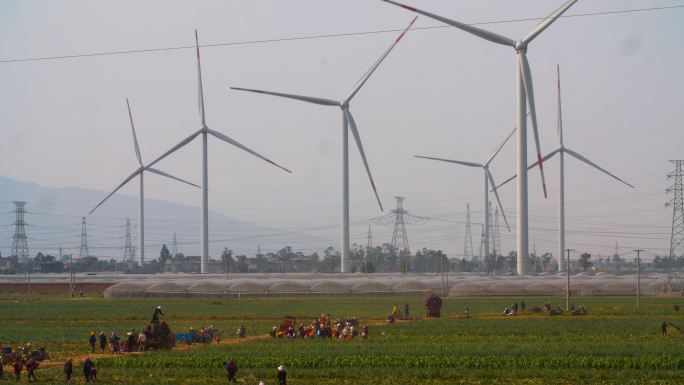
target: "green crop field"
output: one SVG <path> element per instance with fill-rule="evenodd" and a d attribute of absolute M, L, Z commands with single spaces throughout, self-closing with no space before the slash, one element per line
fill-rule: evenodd
<path fill-rule="evenodd" d="M 500 314 L 504 307 L 523 298 L 445 298 L 441 319 L 400 321 L 393 325 L 384 325 L 383 320 L 395 303 L 401 310 L 407 301 L 414 316 L 424 314 L 423 298 L 388 297 L 252 299 L 125 299 L 107 300 L 100 298 L 70 299 L 45 297 L 31 298 L 1 296 L 0 301 L 0 344 L 10 346 L 31 342 L 33 346 L 46 345 L 53 357 L 38 370 L 38 380 L 54 383 L 62 378 L 61 364 L 66 356 L 81 358 L 88 353 L 87 339 L 90 331 L 117 331 L 121 334 L 132 327 L 138 330 L 148 322 L 154 306 L 161 305 L 173 332 L 185 332 L 188 328 L 212 325 L 222 330 L 224 343 L 186 347 L 138 355 L 97 353 L 92 356 L 99 370 L 100 384 L 222 384 L 227 382 L 221 362 L 233 358 L 240 367 L 237 377 L 248 384 L 257 384 L 262 377 L 267 384 L 276 384 L 276 367 L 283 363 L 288 369 L 288 384 L 538 384 L 684 384 L 684 336 L 672 327 L 668 336 L 660 336 L 659 327 L 665 321 L 684 328 L 684 315 L 672 308 L 684 298 L 643 298 L 639 309 L 634 308 L 634 298 L 574 298 L 573 303 L 588 307 L 589 316 L 526 314 L 504 316 Z M 370 327 L 370 339 L 349 341 L 272 339 L 265 334 L 285 315 L 295 316 L 298 322 L 308 323 L 324 312 L 334 319 L 355 316 Z M 529 306 L 551 302 L 553 306 L 564 305 L 564 298 L 524 298 Z M 248 340 L 237 341 L 234 331 L 242 322 L 247 328 Z M 468 319 L 460 317 L 467 306 L 474 317 Z"/>

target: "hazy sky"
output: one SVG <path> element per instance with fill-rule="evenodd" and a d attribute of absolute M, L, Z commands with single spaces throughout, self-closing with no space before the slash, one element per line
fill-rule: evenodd
<path fill-rule="evenodd" d="M 236 43 L 270 39 L 403 29 L 415 15 L 377 0 L 315 1 L 0 1 L 0 131 L 0 175 L 50 186 L 73 186 L 109 192 L 137 167 L 124 99 L 130 98 L 143 160 L 147 163 L 198 128 L 196 61 L 191 49 L 52 60 L 5 62 L 16 59 L 194 45 L 193 29 L 199 29 L 200 44 Z M 682 125 L 684 48 L 684 8 L 559 19 L 530 45 L 528 55 L 532 68 L 543 153 L 556 147 L 556 64 L 561 64 L 565 144 L 637 186 L 632 190 L 570 158 L 566 158 L 567 247 L 597 254 L 612 254 L 617 241 L 623 252 L 638 247 L 662 254 L 668 251 L 672 210 L 664 208 L 670 159 L 683 158 L 684 129 Z M 481 171 L 412 158 L 416 154 L 483 162 L 515 124 L 515 51 L 450 27 L 410 31 L 354 99 L 352 108 L 386 213 L 379 212 L 355 144 L 350 140 L 350 159 L 352 242 L 365 244 L 369 218 L 385 215 L 395 206 L 393 195 L 406 196 L 405 208 L 417 215 L 439 219 L 407 227 L 412 250 L 424 246 L 443 249 L 451 256 L 462 255 L 466 202 L 471 203 L 475 252 L 479 247 L 483 184 Z M 339 109 L 229 90 L 232 85 L 340 99 L 399 34 L 395 32 L 201 48 L 207 125 L 295 171 L 291 175 L 212 137 L 209 145 L 210 209 L 245 221 L 338 238 L 341 201 L 341 118 Z M 561 4 L 562 0 L 484 1 L 408 0 L 411 5 L 468 23 L 543 17 Z M 545 167 L 550 196 L 544 200 L 537 171 L 530 174 L 530 243 L 540 252 L 556 250 L 558 163 L 554 158 Z M 197 140 L 158 165 L 161 169 L 197 183 L 201 182 L 201 142 Z M 153 175 L 146 177 L 146 196 L 200 207 L 201 193 L 196 190 Z M 684 4 L 680 1 L 605 0 L 577 2 L 566 15 Z M 513 233 L 501 230 L 504 250 L 514 249 L 515 185 L 511 184 L 500 191 Z M 509 143 L 490 167 L 499 182 L 514 173 L 515 140 Z M 481 25 L 515 40 L 525 35 L 538 22 L 525 21 Z M 390 242 L 391 225 L 373 224 L 374 243 Z M 415 24 L 419 28 L 443 25 L 423 16 Z M 136 196 L 138 184 L 134 181 L 120 192 Z M 294 249 L 315 248 L 292 239 Z M 84 215 L 98 202 L 83 202 Z M 98 215 L 117 216 L 114 206 Z"/>

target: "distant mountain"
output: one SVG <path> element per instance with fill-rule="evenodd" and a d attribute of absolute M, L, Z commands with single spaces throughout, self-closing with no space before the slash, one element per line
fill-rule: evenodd
<path fill-rule="evenodd" d="M 57 256 L 59 247 L 63 246 L 63 254 L 79 254 L 81 241 L 81 218 L 106 196 L 107 192 L 76 188 L 53 188 L 0 176 L 0 250 L 3 256 L 10 255 L 15 218 L 13 201 L 26 201 L 26 232 L 29 238 L 29 249 L 32 256 L 39 251 Z M 260 245 L 262 252 L 278 250 L 288 245 L 299 251 L 298 245 L 306 245 L 306 249 L 326 247 L 334 243 L 311 235 L 292 232 L 278 228 L 265 227 L 231 218 L 222 214 L 210 211 L 210 256 L 218 259 L 225 246 L 239 254 L 254 255 Z M 178 251 L 188 255 L 199 255 L 200 227 L 200 208 L 153 199 L 145 199 L 145 256 L 147 260 L 157 258 L 163 243 L 171 252 L 174 230 L 177 237 Z M 89 254 L 102 258 L 122 258 L 125 241 L 125 218 L 130 218 L 132 241 L 138 255 L 138 196 L 115 194 L 92 215 L 87 217 L 87 234 Z"/>

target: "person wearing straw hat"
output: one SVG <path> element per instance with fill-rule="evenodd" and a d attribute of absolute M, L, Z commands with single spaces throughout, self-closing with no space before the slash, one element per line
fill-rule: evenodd
<path fill-rule="evenodd" d="M 286 385 L 286 376 L 287 376 L 285 368 L 282 364 L 278 367 L 278 371 L 277 376 L 279 385 Z"/>

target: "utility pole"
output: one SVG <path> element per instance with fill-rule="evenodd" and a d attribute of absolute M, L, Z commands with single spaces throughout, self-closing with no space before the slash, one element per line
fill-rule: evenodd
<path fill-rule="evenodd" d="M 69 265 L 70 280 L 69 283 L 69 295 L 70 297 L 74 297 L 75 285 L 74 279 L 73 264 L 73 254 L 70 254 Z"/>
<path fill-rule="evenodd" d="M 27 261 L 28 277 L 28 295 L 30 298 L 31 294 L 31 268 L 32 268 L 30 260 L 30 258 L 28 262 Z"/>
<path fill-rule="evenodd" d="M 570 295 L 570 252 L 575 250 L 570 249 L 566 249 L 567 254 L 566 261 L 566 275 L 567 279 L 566 286 L 566 311 L 569 311 L 570 303 L 570 299 L 569 301 Z"/>
<path fill-rule="evenodd" d="M 642 249 L 637 249 L 633 250 L 637 253 L 637 289 L 636 298 L 637 308 L 639 308 L 640 304 L 640 252 L 645 251 Z"/>

